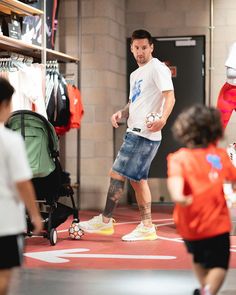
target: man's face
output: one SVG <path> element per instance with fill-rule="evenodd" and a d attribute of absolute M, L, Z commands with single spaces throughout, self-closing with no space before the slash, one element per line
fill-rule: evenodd
<path fill-rule="evenodd" d="M 153 48 L 153 44 L 151 45 L 149 44 L 148 39 L 135 39 L 131 45 L 131 51 L 133 54 L 139 66 L 141 66 L 149 62 L 152 57 Z"/>

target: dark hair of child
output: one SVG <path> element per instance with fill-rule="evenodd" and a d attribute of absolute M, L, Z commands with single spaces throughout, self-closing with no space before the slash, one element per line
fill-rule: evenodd
<path fill-rule="evenodd" d="M 216 108 L 204 106 L 204 105 L 197 104 L 188 108 L 181 113 L 177 118 L 172 128 L 173 134 L 176 139 L 181 143 L 190 148 L 195 148 L 206 147 L 210 144 L 215 144 L 219 139 L 223 137 L 223 130 L 220 112 Z"/>
<path fill-rule="evenodd" d="M 14 89 L 10 83 L 4 78 L 0 77 L 0 104 L 4 102 L 5 102 L 9 103 L 11 100 L 12 96 L 14 92 Z"/>

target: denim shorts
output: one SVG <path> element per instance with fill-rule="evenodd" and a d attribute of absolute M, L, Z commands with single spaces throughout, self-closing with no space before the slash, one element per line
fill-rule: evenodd
<path fill-rule="evenodd" d="M 143 179 L 147 180 L 148 176 L 151 163 L 157 152 L 160 145 L 161 141 L 152 141 L 143 137 L 137 135 L 131 132 L 129 132 L 124 135 L 123 142 L 115 160 L 113 166 L 111 170 L 131 180 L 138 182 Z"/>

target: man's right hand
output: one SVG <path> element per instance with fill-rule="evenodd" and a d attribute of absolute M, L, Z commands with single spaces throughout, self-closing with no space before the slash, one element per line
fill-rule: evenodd
<path fill-rule="evenodd" d="M 113 127 L 117 128 L 119 127 L 118 123 L 121 119 L 122 117 L 122 113 L 123 112 L 119 111 L 115 113 L 111 116 L 111 122 Z"/>

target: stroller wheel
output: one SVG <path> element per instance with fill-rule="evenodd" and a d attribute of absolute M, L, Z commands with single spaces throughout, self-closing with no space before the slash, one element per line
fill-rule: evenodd
<path fill-rule="evenodd" d="M 57 232 L 55 228 L 53 228 L 50 230 L 49 237 L 50 243 L 52 246 L 56 245 L 57 239 Z"/>

